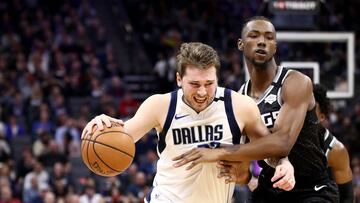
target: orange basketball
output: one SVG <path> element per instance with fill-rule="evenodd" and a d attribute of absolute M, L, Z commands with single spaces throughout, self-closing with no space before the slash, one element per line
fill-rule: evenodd
<path fill-rule="evenodd" d="M 103 131 L 97 130 L 97 126 L 93 132 L 86 135 L 81 139 L 81 148 L 82 158 L 87 167 L 96 174 L 109 177 L 118 175 L 124 171 L 129 167 L 133 160 L 135 152 L 135 145 L 133 140 L 131 136 L 124 132 L 124 128 L 118 123 L 112 122 L 112 127 L 108 128 L 105 125 Z"/>

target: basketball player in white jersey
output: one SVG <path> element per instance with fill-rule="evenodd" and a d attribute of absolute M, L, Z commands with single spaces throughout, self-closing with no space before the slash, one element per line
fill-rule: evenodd
<path fill-rule="evenodd" d="M 200 164 L 187 171 L 187 166 L 174 168 L 172 158 L 192 149 L 200 147 L 207 148 L 217 148 L 230 145 L 240 144 L 241 136 L 244 132 L 252 141 L 270 134 L 261 120 L 258 108 L 251 98 L 218 86 L 218 80 L 217 76 L 220 66 L 219 58 L 215 50 L 209 46 L 201 43 L 183 43 L 177 58 L 178 67 L 177 78 L 177 84 L 181 88 L 170 93 L 151 96 L 142 103 L 134 117 L 124 123 L 125 130 L 137 141 L 153 128 L 157 130 L 159 141 L 157 149 L 159 157 L 157 164 L 157 172 L 153 182 L 153 187 L 146 197 L 144 202 L 189 202 L 226 203 L 231 202 L 234 189 L 234 183 L 229 183 L 223 178 L 217 178 L 218 170 L 215 163 L 208 163 Z M 91 132 L 92 126 L 97 125 L 99 129 L 103 129 L 103 125 L 111 126 L 111 121 L 123 122 L 105 115 L 100 115 L 91 120 L 84 129 L 82 136 Z M 288 187 L 291 177 L 280 181 L 278 187 Z M 244 173 L 248 173 L 249 163 L 243 162 Z M 279 178 L 285 176 L 286 168 L 278 173 Z"/>

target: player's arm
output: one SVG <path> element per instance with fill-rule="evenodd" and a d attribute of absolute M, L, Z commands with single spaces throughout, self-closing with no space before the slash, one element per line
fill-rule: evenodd
<path fill-rule="evenodd" d="M 273 128 L 272 131 L 272 136 L 276 136 L 286 147 L 288 152 L 289 152 L 295 143 L 301 130 L 302 129 L 307 112 L 315 107 L 315 100 L 313 96 L 312 89 L 312 82 L 310 78 L 294 70 L 287 78 L 284 83 L 282 89 L 282 97 L 283 103 Z"/>
<path fill-rule="evenodd" d="M 221 160 L 237 161 L 244 160 L 248 161 L 255 160 L 259 160 L 271 157 L 281 157 L 285 156 L 285 149 L 282 143 L 272 137 L 268 136 L 270 132 L 261 119 L 260 112 L 255 102 L 250 97 L 238 94 L 233 94 L 233 106 L 237 121 L 238 121 L 239 125 L 243 124 L 242 133 L 247 135 L 250 139 L 250 143 L 244 144 L 240 146 L 234 146 L 224 149 L 226 155 Z"/>
<path fill-rule="evenodd" d="M 352 170 L 351 172 L 349 157 L 348 152 L 343 144 L 337 140 L 332 150 L 329 152 L 328 159 L 328 164 L 333 174 L 335 181 L 338 185 L 340 194 L 340 198 L 341 202 L 353 202 L 354 196 L 352 182 Z"/>
<path fill-rule="evenodd" d="M 99 130 L 103 130 L 104 126 L 111 127 L 113 122 L 119 123 L 124 125 L 125 130 L 128 134 L 132 136 L 135 142 L 141 138 L 149 131 L 153 128 L 161 129 L 160 123 L 165 120 L 165 117 L 167 112 L 167 108 L 161 108 L 169 105 L 170 97 L 169 93 L 162 95 L 154 95 L 149 97 L 142 103 L 137 111 L 133 117 L 124 123 L 122 120 L 116 119 L 111 117 L 104 114 L 97 116 L 88 123 L 85 127 L 82 133 L 82 136 L 92 131 L 93 127 L 96 125 Z"/>
<path fill-rule="evenodd" d="M 161 95 L 157 94 L 159 95 L 154 95 L 145 100 L 141 105 L 133 117 L 127 121 L 126 121 L 124 125 L 126 132 L 132 136 L 135 142 L 142 138 L 144 135 L 152 129 L 155 128 L 159 131 L 162 127 L 161 123 L 165 122 L 165 116 L 166 118 L 168 108 L 163 108 L 169 106 L 170 98 L 170 94 Z"/>
<path fill-rule="evenodd" d="M 312 95 L 312 83 L 310 79 L 302 74 L 294 71 L 286 79 L 282 87 L 282 105 L 272 131 L 272 135 L 261 138 L 244 145 L 242 145 L 236 149 L 235 147 L 224 149 L 223 148 L 219 158 L 227 160 L 246 160 L 250 159 L 257 160 L 273 157 L 283 157 L 287 156 L 296 141 L 304 122 L 306 114 L 309 109 L 309 106 L 315 107 L 315 101 Z M 261 131 L 257 130 L 260 128 L 258 123 L 247 122 L 245 129 L 247 135 L 253 137 L 257 138 Z"/>
<path fill-rule="evenodd" d="M 283 157 L 287 156 L 296 141 L 304 122 L 309 106 L 315 107 L 315 101 L 312 95 L 312 83 L 310 79 L 298 72 L 292 72 L 285 81 L 282 88 L 282 95 L 283 103 L 278 116 L 271 136 L 267 136 L 269 132 L 261 120 L 259 111 L 255 103 L 248 100 L 244 103 L 237 99 L 238 94 L 232 94 L 233 104 L 237 109 L 241 109 L 241 113 L 236 111 L 236 118 L 239 119 L 238 123 L 242 124 L 242 131 L 251 138 L 251 143 L 235 146 L 233 146 L 212 151 L 204 149 L 194 149 L 179 156 L 172 159 L 178 162 L 174 166 L 178 167 L 190 162 L 192 164 L 186 168 L 191 168 L 201 162 L 207 162 L 220 160 L 237 161 L 261 160 L 271 157 Z"/>
<path fill-rule="evenodd" d="M 234 108 L 236 108 L 235 112 L 237 115 L 238 123 L 245 122 L 242 132 L 248 136 L 252 142 L 269 135 L 269 130 L 265 126 L 260 118 L 260 113 L 258 108 L 253 100 L 249 97 L 241 95 L 234 94 Z M 276 169 L 274 175 L 271 180 L 274 184 L 273 186 L 289 191 L 293 188 L 295 184 L 294 169 L 287 157 L 283 158 L 279 158 L 279 156 L 275 156 L 270 159 L 274 162 L 272 166 Z M 245 107 L 249 112 L 243 112 Z M 270 140 L 271 142 L 274 140 Z M 274 144 L 270 144 L 274 146 Z M 236 98 L 239 97 L 239 99 Z"/>
<path fill-rule="evenodd" d="M 195 148 L 173 159 L 173 160 L 178 162 L 174 164 L 175 167 L 179 167 L 187 163 L 191 162 L 191 165 L 187 167 L 189 169 L 201 162 L 208 162 L 221 160 L 234 161 L 244 161 L 259 160 L 271 157 L 279 157 L 286 156 L 287 152 L 281 143 L 275 139 L 268 136 L 270 133 L 260 118 L 260 113 L 258 108 L 255 103 L 250 97 L 238 94 L 233 91 L 232 96 L 233 108 L 237 122 L 243 134 L 247 135 L 251 141 L 250 143 L 225 147 L 217 149 Z"/>

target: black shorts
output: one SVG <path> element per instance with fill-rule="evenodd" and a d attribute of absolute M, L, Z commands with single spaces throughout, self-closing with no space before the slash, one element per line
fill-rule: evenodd
<path fill-rule="evenodd" d="M 270 203 L 274 202 L 281 203 L 325 203 L 339 203 L 339 195 L 337 185 L 333 181 L 329 180 L 330 181 L 323 182 L 319 184 L 313 185 L 308 184 L 308 187 L 296 187 L 290 191 L 286 191 L 272 188 L 272 186 L 267 186 L 259 184 L 257 188 L 253 191 L 252 196 L 252 201 L 250 202 L 257 203 Z"/>

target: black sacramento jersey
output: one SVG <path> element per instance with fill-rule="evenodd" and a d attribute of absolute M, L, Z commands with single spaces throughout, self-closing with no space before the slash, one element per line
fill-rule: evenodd
<path fill-rule="evenodd" d="M 295 177 L 297 182 L 295 188 L 297 187 L 302 188 L 309 183 L 315 183 L 328 178 L 326 171 L 327 165 L 326 158 L 321 148 L 319 136 L 317 133 L 320 124 L 316 116 L 315 107 L 312 110 L 308 111 L 301 131 L 288 157 L 295 169 Z M 282 104 L 281 95 L 281 91 L 282 85 L 287 76 L 292 71 L 285 68 L 279 67 L 275 77 L 272 83 L 258 100 L 256 101 L 260 111 L 262 119 L 266 126 L 271 130 L 275 122 Z M 272 187 L 271 179 L 275 170 L 263 161 L 260 161 L 260 165 L 263 169 L 261 173 L 267 183 Z M 239 92 L 246 95 L 249 95 L 251 87 L 251 82 L 249 79 L 241 88 Z"/>

